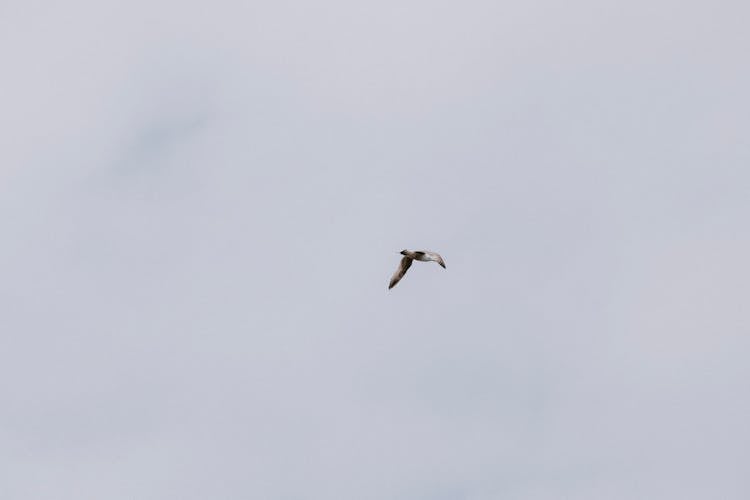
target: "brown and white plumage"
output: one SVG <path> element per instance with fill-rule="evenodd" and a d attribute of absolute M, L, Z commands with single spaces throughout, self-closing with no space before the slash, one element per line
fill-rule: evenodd
<path fill-rule="evenodd" d="M 397 269 L 393 275 L 390 281 L 389 286 L 389 290 L 393 287 L 402 279 L 406 272 L 412 264 L 413 260 L 411 257 L 404 256 L 401 260 Z"/>
<path fill-rule="evenodd" d="M 416 251 L 402 250 L 400 253 L 404 256 L 401 260 L 397 269 L 390 281 L 389 285 L 389 289 L 393 288 L 404 276 L 414 260 L 425 262 L 434 261 L 444 268 L 446 268 L 445 262 L 440 255 L 434 252 L 422 251 Z"/>

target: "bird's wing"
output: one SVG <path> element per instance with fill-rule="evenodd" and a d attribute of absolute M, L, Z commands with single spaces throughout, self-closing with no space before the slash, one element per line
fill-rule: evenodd
<path fill-rule="evenodd" d="M 425 251 L 424 253 L 426 258 L 431 261 L 437 262 L 438 264 L 444 268 L 447 268 L 443 259 L 438 253 Z"/>
<path fill-rule="evenodd" d="M 406 256 L 402 258 L 396 271 L 390 280 L 389 289 L 393 288 L 403 277 L 411 265 L 412 263 L 412 259 Z"/>

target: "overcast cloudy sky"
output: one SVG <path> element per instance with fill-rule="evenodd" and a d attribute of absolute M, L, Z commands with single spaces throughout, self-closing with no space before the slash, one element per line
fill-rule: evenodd
<path fill-rule="evenodd" d="M 380 1 L 6 1 L 0 3 L 0 490 L 2 499 L 537 500 L 750 499 L 750 58 L 750 4 L 744 0 Z M 403 248 L 439 250 L 448 267 L 416 263 L 396 289 L 386 290 Z"/>

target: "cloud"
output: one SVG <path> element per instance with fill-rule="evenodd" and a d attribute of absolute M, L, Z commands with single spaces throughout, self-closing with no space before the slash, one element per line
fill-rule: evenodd
<path fill-rule="evenodd" d="M 0 182 L 1 271 L 0 386 L 5 409 L 0 416 L 2 495 L 9 498 L 367 498 L 481 499 L 508 498 L 745 498 L 749 401 L 746 392 L 748 245 L 747 147 L 739 131 L 747 128 L 744 6 L 731 1 L 711 6 L 669 2 L 534 4 L 387 2 L 379 5 L 221 2 L 213 5 L 166 2 L 111 5 L 89 2 L 8 5 L 0 18 L 4 79 Z M 388 293 L 387 282 L 404 247 L 440 250 L 449 268 L 416 264 L 401 285 Z"/>

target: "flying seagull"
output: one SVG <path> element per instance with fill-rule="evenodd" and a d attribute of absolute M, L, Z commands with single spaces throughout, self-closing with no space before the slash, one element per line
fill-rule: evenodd
<path fill-rule="evenodd" d="M 415 251 L 403 250 L 399 253 L 404 256 L 401 260 L 397 269 L 390 281 L 389 289 L 393 288 L 403 277 L 411 265 L 414 260 L 425 262 L 434 261 L 444 268 L 446 268 L 445 262 L 438 253 L 426 251 Z"/>

